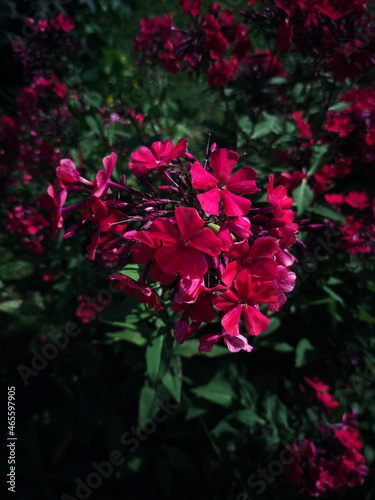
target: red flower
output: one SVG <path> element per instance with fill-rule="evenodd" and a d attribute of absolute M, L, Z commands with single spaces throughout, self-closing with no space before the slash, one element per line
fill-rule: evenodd
<path fill-rule="evenodd" d="M 100 198 L 106 190 L 109 181 L 115 167 L 117 160 L 117 154 L 112 152 L 111 155 L 104 158 L 103 161 L 104 170 L 101 170 L 97 173 L 96 178 L 94 183 L 96 187 L 94 189 L 93 194 L 95 197 Z"/>
<path fill-rule="evenodd" d="M 152 144 L 150 149 L 142 145 L 136 152 L 131 154 L 131 160 L 129 166 L 133 171 L 136 176 L 144 175 L 148 175 L 150 170 L 163 166 L 168 166 L 170 162 L 182 156 L 186 152 L 187 140 L 185 139 L 180 139 L 174 148 L 172 140 L 166 140 L 162 142 L 155 142 Z"/>
<path fill-rule="evenodd" d="M 261 237 L 254 241 L 250 248 L 247 240 L 233 244 L 225 256 L 234 260 L 227 265 L 225 272 L 221 279 L 226 285 L 230 287 L 236 275 L 242 268 L 246 268 L 255 279 L 262 282 L 274 280 L 278 275 L 278 267 L 274 256 L 280 249 L 276 239 L 271 237 Z"/>
<path fill-rule="evenodd" d="M 239 158 L 239 154 L 224 148 L 213 151 L 210 157 L 210 165 L 215 175 L 208 173 L 197 160 L 193 165 L 190 171 L 192 178 L 192 186 L 197 189 L 210 189 L 205 193 L 197 195 L 199 201 L 203 210 L 207 213 L 215 215 L 219 215 L 219 202 L 222 201 L 224 210 L 227 216 L 236 216 L 245 215 L 249 210 L 251 205 L 251 201 L 245 198 L 239 196 L 233 193 L 252 194 L 257 191 L 255 180 L 257 176 L 255 170 L 250 167 L 244 167 L 232 175 L 230 175 Z"/>
<path fill-rule="evenodd" d="M 220 61 L 214 63 L 212 67 L 207 71 L 208 83 L 211 87 L 222 87 L 226 85 L 235 73 L 237 68 L 237 64 L 234 61 L 230 62 L 224 61 Z"/>
<path fill-rule="evenodd" d="M 267 283 L 253 282 L 248 271 L 243 269 L 238 274 L 234 282 L 235 291 L 231 289 L 225 292 L 220 296 L 213 299 L 214 305 L 219 309 L 224 311 L 224 315 L 221 321 L 222 326 L 227 333 L 234 336 L 239 336 L 239 323 L 241 316 L 243 316 L 247 332 L 251 335 L 257 335 L 268 328 L 270 320 L 259 311 L 259 304 L 266 303 L 273 303 L 277 302 L 278 298 L 277 290 L 271 284 Z"/>
<path fill-rule="evenodd" d="M 202 336 L 199 340 L 199 345 L 198 350 L 200 353 L 205 352 L 211 352 L 214 346 L 218 340 L 223 339 L 229 351 L 234 352 L 239 352 L 240 350 L 244 350 L 247 352 L 251 352 L 253 349 L 253 347 L 249 345 L 247 340 L 244 336 L 240 335 L 234 337 L 225 333 L 221 334 L 207 334 Z"/>
<path fill-rule="evenodd" d="M 370 206 L 369 196 L 366 193 L 362 192 L 352 191 L 347 195 L 345 197 L 345 202 L 354 208 L 358 208 L 358 209 L 362 210 L 369 206 Z"/>
<path fill-rule="evenodd" d="M 333 408 L 339 406 L 339 403 L 333 399 L 333 397 L 328 393 L 330 386 L 323 383 L 320 379 L 316 377 L 312 380 L 304 376 L 304 380 L 315 389 L 317 398 L 327 407 Z"/>
<path fill-rule="evenodd" d="M 199 15 L 201 11 L 201 0 L 180 0 L 179 4 L 182 8 L 184 12 L 192 15 L 193 16 Z"/>
<path fill-rule="evenodd" d="M 63 228 L 63 218 L 61 212 L 62 207 L 65 203 L 67 196 L 67 189 L 63 187 L 59 180 L 55 180 L 54 185 L 48 184 L 47 193 L 49 194 L 42 194 L 40 197 L 42 203 L 44 207 L 48 209 L 52 209 L 51 217 L 53 224 L 53 237 L 56 237 L 58 229 Z"/>
<path fill-rule="evenodd" d="M 347 448 L 359 450 L 363 448 L 363 443 L 360 439 L 360 434 L 358 430 L 353 428 L 346 426 L 340 429 L 334 429 L 334 433 L 338 440 Z"/>
<path fill-rule="evenodd" d="M 201 277 L 208 271 L 208 266 L 205 258 L 202 252 L 215 257 L 218 255 L 221 249 L 221 240 L 217 238 L 211 229 L 207 228 L 203 228 L 204 222 L 199 215 L 196 209 L 185 207 L 178 207 L 175 211 L 175 217 L 176 225 L 167 219 L 161 218 L 157 218 L 153 223 L 150 229 L 151 235 L 164 241 L 164 246 L 156 250 L 155 255 L 156 261 L 163 270 L 165 272 L 172 275 L 178 273 L 184 278 L 192 279 Z"/>
<path fill-rule="evenodd" d="M 127 276 L 120 273 L 112 273 L 108 278 L 112 280 L 117 280 L 114 285 L 114 288 L 119 288 L 123 290 L 126 295 L 131 295 L 138 290 L 138 300 L 143 303 L 147 303 L 149 309 L 154 308 L 158 311 L 162 310 L 162 306 L 161 306 L 155 293 L 151 290 L 149 286 L 139 281 L 135 281 L 135 280 Z"/>

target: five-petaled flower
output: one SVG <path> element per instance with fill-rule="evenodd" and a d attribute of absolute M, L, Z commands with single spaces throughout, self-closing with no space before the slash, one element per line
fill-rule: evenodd
<path fill-rule="evenodd" d="M 219 212 L 220 201 L 222 201 L 224 211 L 227 216 L 238 216 L 247 214 L 251 205 L 251 201 L 234 193 L 247 194 L 251 194 L 255 193 L 257 189 L 255 180 L 257 175 L 254 169 L 250 167 L 244 167 L 235 173 L 231 175 L 232 171 L 239 159 L 239 154 L 224 148 L 212 152 L 210 158 L 210 165 L 213 171 L 214 175 L 210 174 L 198 161 L 194 162 L 190 172 L 192 177 L 192 185 L 196 190 L 208 189 L 208 192 L 196 195 L 202 208 L 206 213 L 219 216 Z"/>

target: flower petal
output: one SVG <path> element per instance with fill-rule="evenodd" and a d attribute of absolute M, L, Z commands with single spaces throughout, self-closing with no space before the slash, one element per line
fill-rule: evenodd
<path fill-rule="evenodd" d="M 221 191 L 223 202 L 225 214 L 229 216 L 233 216 L 246 215 L 251 207 L 251 201 L 247 199 L 234 194 L 228 190 L 224 189 Z"/>
<path fill-rule="evenodd" d="M 169 220 L 164 218 L 155 219 L 150 228 L 150 234 L 155 238 L 159 238 L 165 241 L 172 242 L 176 242 L 182 238 L 179 232 L 177 227 Z"/>
<path fill-rule="evenodd" d="M 234 352 L 239 352 L 240 350 L 244 350 L 248 352 L 250 352 L 253 350 L 253 346 L 249 345 L 247 340 L 244 336 L 240 335 L 236 336 L 224 335 L 224 342 L 226 345 L 229 351 Z"/>
<path fill-rule="evenodd" d="M 258 307 L 254 306 L 245 306 L 243 309 L 243 315 L 247 332 L 251 335 L 257 335 L 267 329 L 271 320 L 260 312 Z"/>
<path fill-rule="evenodd" d="M 230 335 L 235 336 L 239 336 L 239 323 L 243 307 L 242 305 L 238 305 L 233 308 L 222 317 L 221 323 L 225 331 Z"/>
<path fill-rule="evenodd" d="M 204 193 L 198 194 L 197 197 L 202 208 L 206 213 L 219 216 L 219 212 L 220 190 L 216 187 Z"/>
<path fill-rule="evenodd" d="M 219 254 L 222 247 L 222 243 L 220 239 L 215 235 L 211 229 L 207 228 L 204 228 L 196 234 L 190 241 L 190 245 L 195 248 L 214 257 L 215 257 Z"/>
<path fill-rule="evenodd" d="M 253 168 L 249 167 L 243 167 L 238 171 L 231 176 L 229 178 L 226 183 L 227 187 L 233 192 L 247 194 L 251 194 L 255 193 L 257 189 L 255 179 L 257 178 L 257 174 Z"/>
<path fill-rule="evenodd" d="M 218 185 L 218 180 L 211 174 L 197 161 L 195 161 L 191 168 L 190 173 L 192 180 L 192 184 L 193 188 L 198 189 L 209 189 L 214 187 Z"/>
<path fill-rule="evenodd" d="M 179 206 L 175 211 L 175 216 L 176 222 L 181 234 L 182 238 L 186 239 L 190 239 L 196 235 L 204 225 L 204 222 L 200 216 L 195 208 L 185 207 Z"/>
<path fill-rule="evenodd" d="M 168 274 L 173 275 L 179 272 L 183 262 L 184 257 L 180 245 L 176 244 L 170 244 L 162 247 L 156 250 L 155 255 L 155 259 L 158 264 L 164 272 Z"/>
<path fill-rule="evenodd" d="M 203 277 L 207 271 L 208 267 L 206 260 L 201 252 L 191 247 L 185 247 L 181 252 L 181 248 L 178 250 L 182 257 L 182 262 L 180 270 L 180 273 L 183 278 L 194 279 Z M 165 269 L 166 272 L 170 273 Z"/>
<path fill-rule="evenodd" d="M 239 155 L 235 152 L 232 151 L 225 148 L 221 148 L 223 149 L 218 149 L 212 152 L 209 160 L 215 176 L 222 181 L 225 182 L 232 171 L 234 167 L 237 163 L 239 159 Z"/>
<path fill-rule="evenodd" d="M 270 237 L 261 237 L 256 240 L 250 248 L 249 257 L 254 258 L 262 257 L 271 256 L 275 255 L 280 249 L 277 242 L 276 238 Z"/>

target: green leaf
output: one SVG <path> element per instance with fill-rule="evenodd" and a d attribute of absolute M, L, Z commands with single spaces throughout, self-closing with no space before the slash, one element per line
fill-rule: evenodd
<path fill-rule="evenodd" d="M 167 445 L 162 445 L 161 447 L 168 457 L 172 467 L 183 470 L 192 471 L 196 470 L 197 466 L 193 461 L 182 449 L 175 446 Z"/>
<path fill-rule="evenodd" d="M 139 403 L 139 426 L 142 427 L 146 423 L 146 419 L 152 418 L 155 409 L 156 399 L 156 393 L 155 389 L 145 384 L 142 389 L 140 394 Z"/>
<path fill-rule="evenodd" d="M 132 263 L 127 265 L 122 269 L 121 273 L 135 280 L 135 281 L 139 280 L 139 279 L 141 272 L 141 266 L 137 264 Z"/>
<path fill-rule="evenodd" d="M 282 352 L 292 352 L 294 351 L 294 347 L 289 344 L 285 342 L 277 342 L 273 343 L 273 342 L 268 341 L 266 342 L 262 342 L 261 344 L 262 348 L 267 348 L 275 351 Z"/>
<path fill-rule="evenodd" d="M 244 410 L 239 410 L 233 413 L 233 417 L 241 423 L 245 425 L 245 426 L 252 427 L 256 424 L 258 423 L 262 425 L 263 425 L 267 422 L 264 419 L 259 416 L 253 411 L 249 409 L 242 409 Z"/>
<path fill-rule="evenodd" d="M 198 396 L 206 400 L 217 404 L 225 407 L 229 407 L 235 394 L 234 393 L 231 387 L 225 379 L 218 373 L 207 385 L 192 389 L 192 392 Z"/>
<path fill-rule="evenodd" d="M 158 379 L 161 361 L 164 339 L 164 335 L 159 335 L 152 340 L 151 344 L 147 347 L 146 352 L 146 362 L 148 374 L 150 378 L 155 383 Z"/>
<path fill-rule="evenodd" d="M 282 123 L 279 117 L 264 112 L 263 115 L 264 119 L 256 125 L 254 130 L 251 136 L 252 139 L 258 139 L 266 136 L 270 134 L 270 133 L 281 134 L 282 130 Z"/>
<path fill-rule="evenodd" d="M 320 206 L 315 206 L 307 209 L 308 211 L 321 216 L 326 217 L 332 220 L 340 222 L 345 222 L 345 219 L 343 215 L 332 209 L 328 207 Z"/>
<path fill-rule="evenodd" d="M 313 346 L 308 339 L 305 338 L 300 340 L 296 347 L 295 366 L 299 368 L 305 365 L 316 358 L 317 352 Z"/>
<path fill-rule="evenodd" d="M 107 336 L 117 341 L 122 340 L 129 342 L 138 346 L 143 346 L 147 344 L 147 340 L 143 337 L 141 333 L 135 330 L 129 330 L 131 329 L 127 330 L 123 330 L 118 332 L 111 332 L 107 334 Z"/>
<path fill-rule="evenodd" d="M 375 318 L 369 314 L 366 310 L 361 307 L 359 307 L 359 319 L 360 321 L 364 321 L 368 323 L 374 324 L 375 322 Z"/>
<path fill-rule="evenodd" d="M 307 176 L 311 176 L 317 173 L 320 169 L 328 160 L 330 156 L 329 149 L 329 145 L 315 145 L 311 147 L 312 151 L 312 158 L 310 164 L 310 168 L 307 173 Z"/>
<path fill-rule="evenodd" d="M 7 314 L 15 314 L 18 310 L 22 303 L 22 300 L 21 300 L 13 299 L 15 300 L 10 300 L 0 303 L 0 311 Z"/>
<path fill-rule="evenodd" d="M 340 303 L 344 308 L 345 306 L 345 301 L 335 292 L 328 286 L 326 285 L 325 284 L 322 288 L 328 295 L 336 301 Z"/>
<path fill-rule="evenodd" d="M 329 111 L 333 111 L 338 112 L 343 111 L 350 107 L 353 103 L 351 101 L 350 103 L 344 102 L 340 102 L 333 105 L 329 108 Z"/>
<path fill-rule="evenodd" d="M 297 208 L 297 216 L 301 216 L 304 212 L 311 204 L 313 200 L 314 196 L 313 192 L 307 183 L 307 179 L 305 177 L 299 187 L 293 190 L 292 196 L 294 201 Z"/>
<path fill-rule="evenodd" d="M 85 115 L 85 120 L 88 126 L 91 130 L 92 131 L 99 136 L 103 135 L 102 134 L 101 128 L 97 121 L 93 116 L 89 115 L 87 115 L 86 117 Z"/>
<path fill-rule="evenodd" d="M 20 280 L 29 276 L 33 274 L 34 266 L 30 262 L 19 260 L 8 262 L 0 266 L 0 278 L 5 281 L 10 280 Z"/>
<path fill-rule="evenodd" d="M 95 108 L 99 109 L 102 103 L 102 99 L 101 95 L 97 92 L 91 91 L 87 91 L 85 94 L 85 98 L 87 103 Z"/>
<path fill-rule="evenodd" d="M 180 403 L 181 399 L 182 377 L 178 375 L 174 375 L 169 371 L 167 371 L 164 376 L 162 380 L 162 382 L 165 387 L 171 395 L 176 401 Z"/>

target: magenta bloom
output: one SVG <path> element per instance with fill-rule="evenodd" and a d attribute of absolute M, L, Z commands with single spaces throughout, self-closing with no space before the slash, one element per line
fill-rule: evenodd
<path fill-rule="evenodd" d="M 180 139 L 175 147 L 170 139 L 162 142 L 155 142 L 151 145 L 150 149 L 142 145 L 136 152 L 131 154 L 131 160 L 129 166 L 133 171 L 136 176 L 143 175 L 148 175 L 150 170 L 163 166 L 167 166 L 172 161 L 182 156 L 186 152 L 187 140 L 185 139 Z"/>
<path fill-rule="evenodd" d="M 251 205 L 251 201 L 233 193 L 248 194 L 253 194 L 257 190 L 255 180 L 257 176 L 255 170 L 250 167 L 244 167 L 232 175 L 230 175 L 239 158 L 238 154 L 227 149 L 223 148 L 214 151 L 210 157 L 210 162 L 214 175 L 207 172 L 200 163 L 196 161 L 193 165 L 190 171 L 192 178 L 192 186 L 196 189 L 208 189 L 208 191 L 197 196 L 203 210 L 207 213 L 219 216 L 219 202 L 222 201 L 225 214 L 228 216 L 238 216 L 245 215 L 249 210 Z"/>
<path fill-rule="evenodd" d="M 327 407 L 332 408 L 339 406 L 338 402 L 334 400 L 331 394 L 329 394 L 330 386 L 322 382 L 318 377 L 314 377 L 314 380 L 309 379 L 308 377 L 304 377 L 304 380 L 311 386 L 315 389 L 317 398 Z"/>
<path fill-rule="evenodd" d="M 175 211 L 176 226 L 169 219 L 159 218 L 154 221 L 150 229 L 151 235 L 154 237 L 159 238 L 164 242 L 164 246 L 156 250 L 155 255 L 156 263 L 168 274 L 174 275 L 178 273 L 184 278 L 193 279 L 202 277 L 208 271 L 208 265 L 202 252 L 215 257 L 218 255 L 221 249 L 221 240 L 217 238 L 211 229 L 207 228 L 203 228 L 204 222 L 199 215 L 195 208 L 179 207 Z"/>
<path fill-rule="evenodd" d="M 247 352 L 252 352 L 253 347 L 249 345 L 247 339 L 241 335 L 233 336 L 232 336 L 225 333 L 221 334 L 207 334 L 202 336 L 199 340 L 199 345 L 198 350 L 200 353 L 205 352 L 211 352 L 215 344 L 216 344 L 222 337 L 229 351 L 234 352 L 239 352 L 240 350 L 244 350 Z"/>
<path fill-rule="evenodd" d="M 224 311 L 224 315 L 221 321 L 222 326 L 228 334 L 237 337 L 239 334 L 239 323 L 242 315 L 247 332 L 251 335 L 257 335 L 268 328 L 270 320 L 259 311 L 259 304 L 269 304 L 276 303 L 278 299 L 277 291 L 272 284 L 266 283 L 252 282 L 251 276 L 247 270 L 244 269 L 238 273 L 234 283 L 235 290 L 230 289 L 225 292 L 219 297 L 213 299 L 214 305 L 219 309 Z"/>
<path fill-rule="evenodd" d="M 237 66 L 236 62 L 219 61 L 214 63 L 212 67 L 207 71 L 208 82 L 209 86 L 214 87 L 221 87 L 225 86 L 236 72 Z"/>
<path fill-rule="evenodd" d="M 93 192 L 93 195 L 98 198 L 100 198 L 106 190 L 108 183 L 113 172 L 117 161 L 117 154 L 112 152 L 110 156 L 103 158 L 103 162 L 104 170 L 100 170 L 96 175 L 95 184 L 96 186 Z"/>
<path fill-rule="evenodd" d="M 224 274 L 221 279 L 227 286 L 231 286 L 234 278 L 242 268 L 248 269 L 251 275 L 259 281 L 271 281 L 277 278 L 278 274 L 278 267 L 274 256 L 280 251 L 276 238 L 268 237 L 262 237 L 255 240 L 250 248 L 247 239 L 237 243 L 233 243 L 226 256 L 235 260 L 228 263 Z"/>

